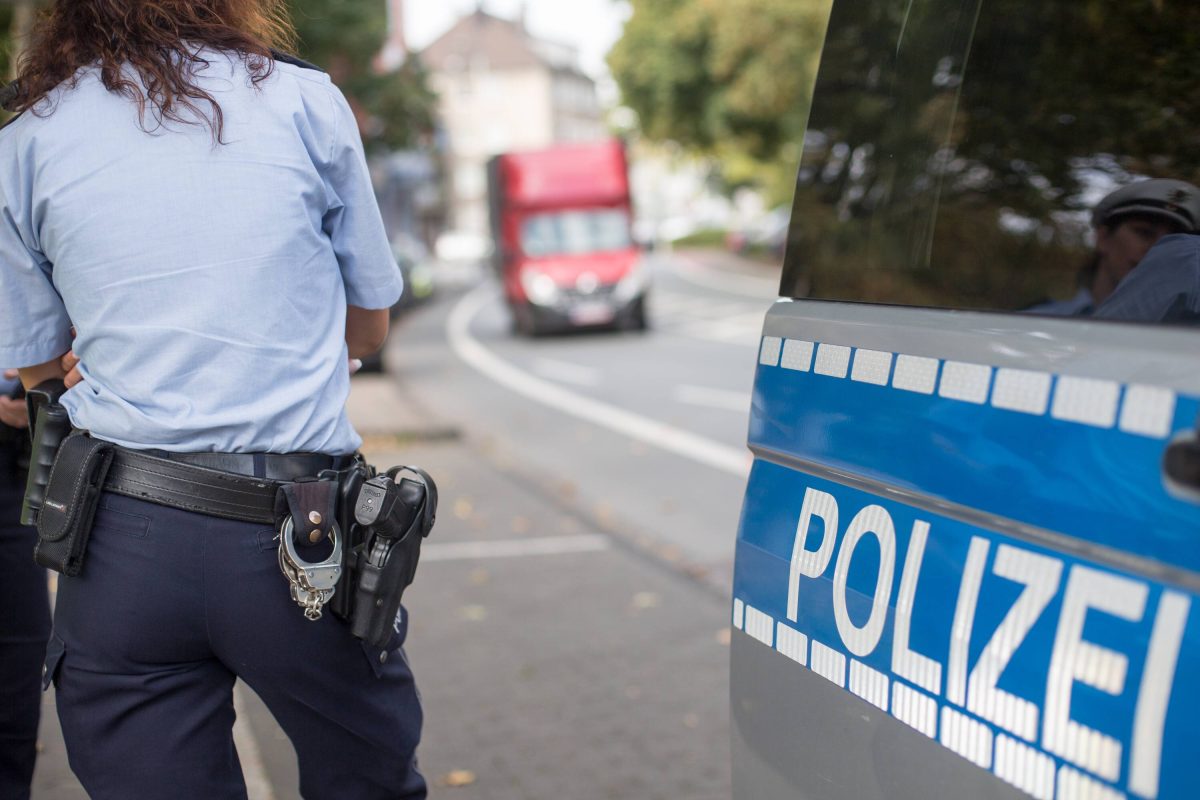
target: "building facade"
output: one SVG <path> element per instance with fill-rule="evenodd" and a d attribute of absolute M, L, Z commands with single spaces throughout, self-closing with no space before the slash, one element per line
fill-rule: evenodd
<path fill-rule="evenodd" d="M 480 235 L 487 234 L 486 164 L 492 156 L 503 152 L 544 147 L 558 143 L 600 140 L 606 133 L 594 81 L 579 69 L 575 49 L 535 38 L 527 30 L 522 20 L 505 20 L 479 10 L 464 17 L 419 54 L 440 97 L 440 117 L 445 138 L 446 176 L 453 228 Z"/>

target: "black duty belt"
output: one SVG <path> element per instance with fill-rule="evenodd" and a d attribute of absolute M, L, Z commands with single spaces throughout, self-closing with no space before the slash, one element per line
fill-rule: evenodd
<path fill-rule="evenodd" d="M 247 454 L 146 452 L 117 446 L 104 486 L 106 491 L 166 506 L 228 519 L 273 525 L 275 521 L 275 499 L 279 485 L 303 477 L 313 477 L 323 470 L 342 469 L 351 458 L 308 453 L 294 454 Z"/>

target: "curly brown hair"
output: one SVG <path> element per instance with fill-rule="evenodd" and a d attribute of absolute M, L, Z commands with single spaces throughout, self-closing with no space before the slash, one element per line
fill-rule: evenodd
<path fill-rule="evenodd" d="M 212 130 L 214 141 L 221 142 L 224 115 L 217 101 L 196 83 L 195 70 L 207 64 L 202 52 L 205 47 L 235 53 L 243 59 L 256 86 L 268 77 L 274 69 L 274 50 L 292 49 L 296 35 L 287 14 L 285 0 L 56 0 L 40 16 L 32 31 L 31 42 L 20 61 L 15 96 L 8 108 L 47 116 L 53 108 L 34 107 L 62 83 L 73 88 L 83 67 L 96 66 L 105 88 L 135 102 L 144 129 L 148 105 L 159 125 L 168 120 L 186 124 L 204 120 Z M 207 103 L 208 115 L 199 105 Z"/>

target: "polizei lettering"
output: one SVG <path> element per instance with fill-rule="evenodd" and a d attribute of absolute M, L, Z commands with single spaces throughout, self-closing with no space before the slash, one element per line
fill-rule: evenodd
<path fill-rule="evenodd" d="M 881 504 L 845 510 L 832 494 L 808 488 L 803 498 L 790 561 L 786 615 L 793 626 L 811 636 L 835 632 L 844 651 L 863 661 L 859 668 L 890 670 L 890 680 L 910 699 L 918 689 L 930 697 L 922 702 L 941 709 L 942 742 L 953 749 L 956 731 L 990 726 L 991 736 L 1022 741 L 1046 754 L 1036 756 L 1052 767 L 1049 756 L 1145 798 L 1157 798 L 1164 743 L 1164 728 L 1190 605 L 1187 594 L 982 535 L 948 537 L 941 542 L 931 522 L 918 519 L 899 532 L 892 514 Z M 1105 696 L 1137 698 L 1111 707 L 1128 711 L 1104 719 L 1105 732 L 1095 728 L 1096 713 L 1079 714 L 1081 703 Z M 917 597 L 933 597 L 927 620 L 917 615 Z M 1115 636 L 1130 644 L 1122 653 L 1110 646 Z M 936 551 L 940 572 L 928 569 L 929 553 Z M 985 757 L 971 758 L 986 767 L 991 762 L 990 745 Z M 1021 646 L 1040 623 L 1041 636 Z M 857 562 L 860 566 L 853 588 L 849 579 Z M 1098 627 L 1111 633 L 1097 636 Z"/>

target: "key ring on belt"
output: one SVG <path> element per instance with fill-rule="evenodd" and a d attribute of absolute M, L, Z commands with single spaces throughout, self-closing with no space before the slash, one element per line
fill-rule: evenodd
<path fill-rule="evenodd" d="M 280 530 L 281 541 L 278 551 L 279 567 L 291 585 L 291 598 L 303 608 L 305 617 L 312 621 L 320 619 L 323 607 L 332 598 L 340 575 L 343 544 L 340 530 L 336 523 L 332 523 L 329 535 L 333 543 L 333 550 L 325 560 L 318 562 L 308 562 L 301 558 L 296 550 L 294 538 L 294 522 L 289 515 L 283 523 Z"/>

